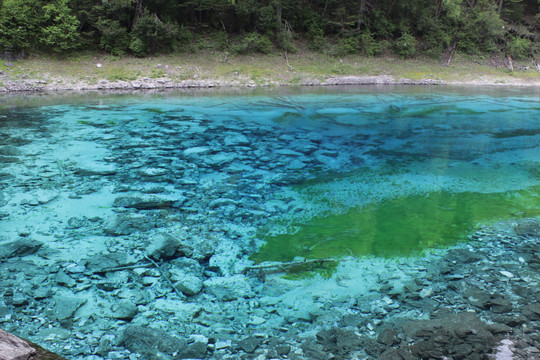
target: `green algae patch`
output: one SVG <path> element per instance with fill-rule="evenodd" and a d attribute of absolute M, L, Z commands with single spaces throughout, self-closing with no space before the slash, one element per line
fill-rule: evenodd
<path fill-rule="evenodd" d="M 416 255 L 427 249 L 448 247 L 466 239 L 466 235 L 479 225 L 505 219 L 527 217 L 540 215 L 540 187 L 535 187 L 527 190 L 493 193 L 464 192 L 456 193 L 442 191 L 385 200 L 362 207 L 351 208 L 346 213 L 315 217 L 306 222 L 293 224 L 289 233 L 265 237 L 266 243 L 250 258 L 256 262 L 269 261 L 289 261 L 298 256 L 310 259 L 337 258 L 348 256 L 364 256 L 395 257 Z"/>

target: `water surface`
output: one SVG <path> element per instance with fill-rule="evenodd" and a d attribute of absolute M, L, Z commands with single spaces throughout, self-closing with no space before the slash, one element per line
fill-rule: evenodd
<path fill-rule="evenodd" d="M 103 96 L 84 95 L 78 98 L 41 98 L 25 101 L 5 98 L 0 112 L 3 165 L 0 173 L 9 202 L 2 220 L 4 234 L 14 237 L 21 232 L 36 232 L 35 218 L 47 213 L 56 226 L 66 226 L 70 218 L 109 216 L 115 198 L 124 193 L 133 196 L 152 194 L 172 199 L 177 204 L 158 216 L 162 218 L 154 227 L 175 227 L 180 221 L 206 229 L 214 227 L 234 234 L 243 253 L 257 251 L 251 258 L 258 262 L 268 260 L 290 261 L 295 257 L 317 258 L 370 255 L 391 257 L 412 255 L 426 249 L 445 247 L 463 240 L 476 226 L 496 220 L 539 215 L 538 170 L 540 135 L 540 100 L 524 91 L 490 91 L 442 90 L 410 87 L 304 91 L 230 92 L 195 93 Z M 41 197 L 52 191 L 56 197 L 41 208 L 19 208 L 9 217 L 8 212 L 36 195 L 26 181 L 32 182 L 32 176 L 38 176 Z M 54 236 L 41 229 L 38 236 L 51 242 Z M 146 216 L 157 216 L 156 211 L 144 212 Z"/>

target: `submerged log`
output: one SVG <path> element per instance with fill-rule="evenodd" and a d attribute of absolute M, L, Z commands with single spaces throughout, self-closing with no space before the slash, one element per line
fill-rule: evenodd
<path fill-rule="evenodd" d="M 273 269 L 285 271 L 293 267 L 313 264 L 320 265 L 324 263 L 334 263 L 339 261 L 335 259 L 313 259 L 311 260 L 300 261 L 284 262 L 265 262 L 258 265 L 250 266 L 246 267 L 241 273 L 245 274 L 250 271 L 255 270 Z"/>

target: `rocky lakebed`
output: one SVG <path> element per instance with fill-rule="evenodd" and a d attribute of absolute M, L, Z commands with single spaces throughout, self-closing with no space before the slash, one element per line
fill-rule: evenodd
<path fill-rule="evenodd" d="M 139 97 L 92 94 L 51 104 L 39 98 L 13 105 L 12 99 L 4 100 L 0 109 L 0 328 L 35 343 L 70 360 L 275 359 L 312 360 L 343 359 L 540 359 L 540 220 L 534 210 L 477 225 L 452 244 L 430 246 L 424 251 L 388 257 L 357 253 L 357 249 L 326 257 L 310 256 L 330 240 L 324 239 L 298 250 L 292 242 L 284 251 L 290 259 L 264 252 L 264 242 L 291 231 L 289 223 L 341 213 L 352 207 L 438 190 L 486 193 L 486 178 L 493 192 L 533 191 L 539 179 L 531 174 L 540 161 L 540 137 L 532 116 L 527 123 L 509 124 L 499 120 L 480 132 L 478 123 L 433 122 L 433 116 L 459 120 L 473 113 L 461 111 L 462 97 L 453 97 L 450 105 L 440 108 L 441 98 L 384 92 L 366 99 L 327 93 L 315 107 L 310 96 L 241 97 L 235 94 L 207 99 L 203 96 L 149 94 Z M 253 261 L 256 254 L 267 258 L 268 262 Z M 369 117 L 365 123 L 351 122 L 363 116 Z M 301 264 L 291 274 L 289 263 Z M 490 100 L 489 105 L 499 110 L 500 103 Z M 344 115 L 344 108 L 353 108 L 355 113 Z M 328 263 L 320 264 L 312 260 L 324 258 Z"/>

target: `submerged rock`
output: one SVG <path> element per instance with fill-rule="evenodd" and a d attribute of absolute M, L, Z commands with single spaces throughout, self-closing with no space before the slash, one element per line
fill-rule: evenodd
<path fill-rule="evenodd" d="M 138 231 L 147 231 L 152 229 L 156 227 L 156 223 L 153 218 L 144 215 L 136 214 L 119 214 L 109 219 L 105 224 L 103 229 L 106 234 L 115 236 L 126 235 L 130 235 Z"/>
<path fill-rule="evenodd" d="M 169 209 L 175 204 L 175 200 L 160 198 L 155 196 L 139 197 L 127 196 L 123 196 L 115 199 L 113 206 L 117 207 L 132 208 L 139 210 L 148 210 L 165 209 Z"/>
<path fill-rule="evenodd" d="M 241 298 L 247 298 L 253 296 L 252 290 L 248 280 L 244 275 L 235 275 L 228 277 L 215 277 L 204 281 L 204 287 L 207 293 L 214 295 L 217 298 L 222 301 L 229 301 Z"/>
<path fill-rule="evenodd" d="M 128 300 L 123 300 L 113 304 L 111 311 L 111 317 L 116 319 L 127 320 L 131 320 L 137 315 L 138 311 L 137 305 Z"/>
<path fill-rule="evenodd" d="M 179 256 L 187 251 L 187 249 L 176 237 L 166 234 L 161 233 L 153 237 L 150 241 L 150 243 L 147 249 L 147 255 L 152 258 L 156 260 L 169 260 Z"/>
<path fill-rule="evenodd" d="M 33 254 L 37 252 L 43 245 L 41 242 L 26 238 L 6 243 L 0 243 L 0 260 L 15 257 L 21 257 Z"/>
<path fill-rule="evenodd" d="M 146 359 L 198 359 L 206 357 L 207 347 L 207 341 L 199 337 L 192 339 L 194 341 L 189 342 L 185 339 L 169 335 L 164 331 L 149 327 L 130 325 L 123 332 L 117 344 L 124 347 L 132 352 L 141 354 Z"/>
<path fill-rule="evenodd" d="M 444 356 L 451 356 L 457 358 L 479 358 L 490 353 L 495 343 L 495 339 L 485 323 L 481 321 L 475 313 L 469 312 L 463 312 L 459 313 L 446 315 L 429 320 L 412 321 L 405 324 L 403 328 L 407 336 L 415 340 L 415 342 L 411 347 L 412 354 L 421 358 L 440 358 Z"/>
<path fill-rule="evenodd" d="M 63 320 L 70 319 L 81 306 L 86 303 L 87 300 L 85 299 L 72 296 L 66 296 L 58 295 L 54 297 L 55 307 L 55 313 L 57 320 L 61 321 Z"/>

